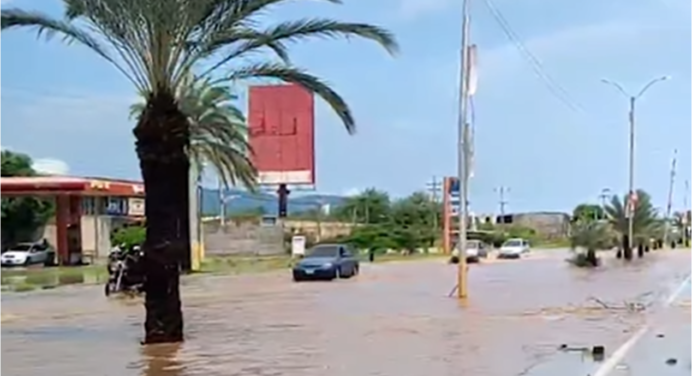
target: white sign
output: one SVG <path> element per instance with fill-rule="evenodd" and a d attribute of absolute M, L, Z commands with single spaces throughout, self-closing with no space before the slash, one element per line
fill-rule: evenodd
<path fill-rule="evenodd" d="M 128 210 L 127 215 L 134 217 L 141 217 L 145 215 L 145 200 L 142 198 L 128 198 Z"/>
<path fill-rule="evenodd" d="M 304 256 L 305 254 L 305 250 L 306 240 L 305 236 L 301 236 L 297 235 L 292 237 L 291 249 L 293 257 L 294 256 Z"/>
<path fill-rule="evenodd" d="M 313 180 L 312 171 L 308 170 L 304 170 L 300 171 L 258 171 L 258 181 L 259 185 L 267 185 L 290 184 L 314 184 Z"/>

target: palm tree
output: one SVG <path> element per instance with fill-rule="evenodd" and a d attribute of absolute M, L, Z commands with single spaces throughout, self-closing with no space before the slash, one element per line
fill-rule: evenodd
<path fill-rule="evenodd" d="M 644 247 L 643 246 L 648 243 L 652 235 L 656 233 L 661 225 L 657 211 L 652 204 L 650 195 L 646 192 L 638 189 L 637 193 L 638 199 L 633 220 L 633 244 Z M 623 240 L 624 257 L 628 260 L 632 260 L 632 250 L 628 246 L 624 246 L 626 238 L 628 234 L 628 217 L 625 209 L 626 207 L 627 194 L 621 198 L 613 196 L 609 204 L 605 208 L 610 223 L 614 230 L 620 235 Z"/>
<path fill-rule="evenodd" d="M 611 248 L 612 244 L 612 237 L 608 230 L 608 224 L 596 222 L 589 218 L 583 219 L 573 224 L 570 238 L 571 250 L 582 248 L 586 250 L 586 254 L 580 253 L 576 253 L 574 258 L 570 261 L 579 266 L 585 266 L 594 267 L 598 266 L 599 262 L 596 251 Z"/>
<path fill-rule="evenodd" d="M 14 8 L 2 10 L 2 31 L 14 28 L 30 28 L 47 37 L 59 34 L 65 41 L 85 46 L 110 63 L 130 81 L 146 103 L 133 132 L 136 139 L 136 148 L 146 192 L 147 231 L 145 244 L 146 300 L 145 343 L 183 341 L 183 320 L 179 292 L 178 261 L 190 244 L 184 240 L 189 216 L 189 159 L 187 153 L 192 137 L 189 118 L 183 111 L 176 95 L 195 67 L 208 66 L 196 78 L 202 80 L 210 78 L 217 68 L 224 67 L 228 73 L 211 81 L 210 85 L 254 79 L 272 79 L 296 84 L 324 99 L 340 118 L 349 133 L 354 133 L 357 124 L 345 100 L 320 79 L 291 64 L 287 48 L 288 43 L 312 37 L 361 37 L 375 41 L 391 53 L 399 48 L 392 34 L 375 26 L 359 23 L 347 23 L 326 19 L 305 19 L 281 22 L 270 27 L 256 19 L 286 0 L 64 0 L 65 18 L 55 18 L 44 14 Z M 251 54 L 272 52 L 270 60 L 249 59 Z M 340 0 L 326 0 L 336 3 Z"/>

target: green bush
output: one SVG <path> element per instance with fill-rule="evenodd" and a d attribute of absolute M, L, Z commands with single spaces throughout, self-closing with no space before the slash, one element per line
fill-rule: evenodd
<path fill-rule="evenodd" d="M 123 245 L 127 248 L 136 245 L 140 245 L 144 243 L 146 236 L 146 228 L 143 226 L 130 226 L 126 227 L 123 227 L 116 230 L 111 234 L 111 244 L 119 246 Z"/>

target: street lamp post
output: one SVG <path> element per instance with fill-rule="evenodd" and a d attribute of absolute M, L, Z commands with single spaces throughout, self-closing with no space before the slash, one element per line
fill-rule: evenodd
<path fill-rule="evenodd" d="M 670 76 L 661 76 L 650 81 L 639 91 L 637 95 L 631 95 L 619 83 L 605 79 L 600 80 L 604 83 L 614 87 L 629 100 L 629 181 L 628 186 L 629 191 L 626 204 L 628 211 L 628 247 L 631 251 L 633 244 L 633 236 L 634 214 L 635 209 L 633 200 L 635 193 L 634 181 L 635 139 L 635 115 L 636 101 L 656 83 L 670 79 Z"/>

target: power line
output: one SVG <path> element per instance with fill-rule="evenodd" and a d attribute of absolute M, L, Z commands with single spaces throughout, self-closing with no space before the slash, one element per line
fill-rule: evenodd
<path fill-rule="evenodd" d="M 572 110 L 576 112 L 585 112 L 584 108 L 573 99 L 569 92 L 547 73 L 543 64 L 526 46 L 518 35 L 513 29 L 502 13 L 494 4 L 491 0 L 484 0 L 484 3 L 493 17 L 505 34 L 528 62 L 531 68 L 542 81 L 551 93 L 555 97 Z"/>

